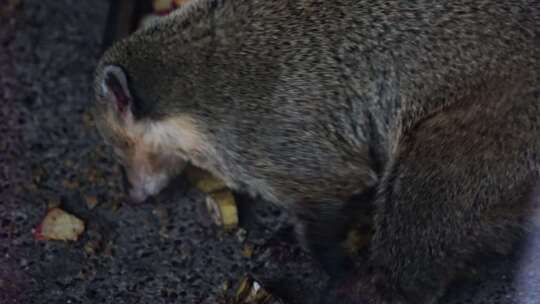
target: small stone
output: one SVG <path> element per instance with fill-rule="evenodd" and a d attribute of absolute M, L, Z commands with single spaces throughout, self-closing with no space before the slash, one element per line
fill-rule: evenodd
<path fill-rule="evenodd" d="M 69 180 L 65 179 L 67 180 L 63 180 L 63 186 L 68 189 L 71 190 L 73 190 L 79 188 L 80 186 L 79 182 L 76 180 Z"/>
<path fill-rule="evenodd" d="M 168 12 L 173 9 L 173 0 L 153 0 L 152 2 L 154 11 L 158 13 L 164 13 Z"/>
<path fill-rule="evenodd" d="M 98 200 L 96 196 L 92 195 L 88 195 L 86 196 L 85 197 L 85 201 L 88 208 L 89 209 L 91 210 L 95 208 L 98 204 Z"/>
<path fill-rule="evenodd" d="M 44 168 L 40 167 L 39 167 L 32 170 L 32 179 L 33 183 L 38 184 L 42 182 L 46 177 L 48 173 L 47 172 Z"/>
<path fill-rule="evenodd" d="M 246 244 L 243 249 L 242 251 L 242 255 L 247 258 L 251 258 L 253 254 L 254 250 L 253 244 L 252 246 L 251 244 Z"/>
<path fill-rule="evenodd" d="M 184 243 L 177 248 L 177 251 L 182 259 L 186 259 L 191 258 L 191 257 L 193 253 L 192 247 L 189 245 Z"/>
<path fill-rule="evenodd" d="M 159 234 L 161 238 L 166 239 L 170 238 L 170 236 L 168 232 L 166 227 L 165 226 L 161 226 L 160 231 L 159 229 Z"/>
<path fill-rule="evenodd" d="M 28 260 L 27 260 L 23 258 L 22 260 L 21 258 L 20 265 L 22 267 L 26 267 L 28 264 Z"/>
<path fill-rule="evenodd" d="M 89 255 L 95 255 L 97 252 L 100 246 L 100 242 L 97 240 L 91 240 L 87 242 L 84 247 L 84 251 Z"/>
<path fill-rule="evenodd" d="M 156 216 L 161 224 L 165 224 L 167 222 L 168 216 L 168 212 L 166 208 L 162 207 L 157 207 L 152 210 L 152 214 Z"/>
<path fill-rule="evenodd" d="M 239 228 L 235 234 L 237 239 L 240 243 L 244 243 L 247 238 L 247 234 L 248 234 L 246 230 L 242 228 Z"/>
<path fill-rule="evenodd" d="M 110 203 L 110 208 L 112 212 L 114 212 L 118 211 L 122 204 L 117 200 L 115 200 Z"/>
<path fill-rule="evenodd" d="M 227 292 L 229 290 L 230 286 L 230 282 L 227 280 L 225 280 L 222 284 L 220 289 L 221 289 L 222 292 Z"/>

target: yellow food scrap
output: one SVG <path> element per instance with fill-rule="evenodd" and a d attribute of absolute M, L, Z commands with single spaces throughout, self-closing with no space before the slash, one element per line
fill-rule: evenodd
<path fill-rule="evenodd" d="M 226 292 L 230 287 L 230 282 L 227 280 L 225 280 L 222 284 L 220 289 L 222 290 L 220 291 Z"/>
<path fill-rule="evenodd" d="M 254 250 L 253 245 L 247 244 L 243 247 L 242 255 L 247 258 L 251 258 L 253 254 Z"/>
<path fill-rule="evenodd" d="M 186 177 L 190 183 L 194 185 L 196 188 L 205 193 L 209 193 L 218 191 L 227 188 L 224 182 L 219 179 L 215 177 L 210 173 L 201 169 L 192 166 L 186 167 L 185 173 Z"/>
<path fill-rule="evenodd" d="M 176 7 L 179 7 L 183 5 L 188 3 L 188 2 L 192 0 L 173 0 L 174 3 Z"/>
<path fill-rule="evenodd" d="M 263 304 L 272 302 L 273 303 L 278 301 L 277 299 L 273 298 L 271 294 L 258 282 L 250 276 L 245 276 L 242 280 L 237 290 L 235 300 L 235 304 L 245 304 L 249 303 L 254 304 Z"/>
<path fill-rule="evenodd" d="M 49 210 L 41 224 L 35 229 L 34 236 L 36 240 L 53 240 L 72 241 L 76 241 L 85 229 L 84 222 L 76 217 L 58 208 L 54 208 Z"/>
<path fill-rule="evenodd" d="M 207 196 L 206 201 L 206 205 L 212 219 L 216 225 L 221 226 L 226 230 L 230 230 L 235 229 L 238 225 L 238 214 L 236 205 L 234 197 L 230 191 L 228 189 L 215 192 L 211 193 Z"/>
<path fill-rule="evenodd" d="M 153 3 L 152 1 L 154 11 L 159 12 L 165 12 L 171 10 L 173 7 L 173 0 L 153 0 Z"/>

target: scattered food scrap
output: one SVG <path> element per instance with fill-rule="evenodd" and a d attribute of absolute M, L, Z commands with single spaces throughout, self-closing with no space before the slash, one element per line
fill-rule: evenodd
<path fill-rule="evenodd" d="M 174 1 L 172 0 L 153 0 L 152 3 L 154 11 L 159 14 L 166 14 L 173 10 L 174 8 Z"/>
<path fill-rule="evenodd" d="M 230 282 L 227 280 L 225 280 L 222 284 L 220 289 L 221 289 L 222 292 L 227 292 L 229 290 L 230 286 Z"/>
<path fill-rule="evenodd" d="M 274 297 L 266 290 L 262 284 L 250 276 L 245 276 L 241 281 L 237 290 L 236 295 L 234 301 L 230 304 L 280 304 L 284 303 L 281 300 Z"/>
<path fill-rule="evenodd" d="M 145 27 L 150 26 L 153 22 L 157 20 L 161 17 L 169 14 L 183 5 L 189 2 L 191 0 L 153 0 L 152 2 L 153 12 L 146 15 L 142 17 L 139 23 L 139 27 Z"/>
<path fill-rule="evenodd" d="M 161 16 L 156 14 L 148 14 L 141 18 L 139 25 L 140 28 L 143 28 L 148 27 L 161 18 Z"/>
<path fill-rule="evenodd" d="M 214 223 L 228 231 L 238 228 L 238 213 L 234 197 L 231 192 L 227 189 L 216 192 L 211 193 L 207 196 L 206 201 L 207 208 Z"/>
<path fill-rule="evenodd" d="M 189 2 L 191 0 L 173 0 L 174 5 L 177 7 L 179 7 Z"/>
<path fill-rule="evenodd" d="M 205 193 L 209 193 L 214 192 L 228 188 L 224 183 L 224 182 L 214 176 L 208 172 L 192 166 L 188 166 L 185 171 L 185 175 L 188 181 L 201 191 Z"/>
<path fill-rule="evenodd" d="M 51 240 L 74 241 L 78 240 L 79 236 L 81 235 L 85 228 L 84 222 L 76 217 L 58 208 L 54 208 L 49 210 L 41 224 L 34 230 L 34 238 L 38 240 Z"/>
<path fill-rule="evenodd" d="M 242 251 L 242 255 L 247 258 L 251 258 L 253 255 L 254 249 L 253 245 L 249 244 L 245 244 L 243 249 Z"/>
<path fill-rule="evenodd" d="M 153 5 L 154 12 L 160 15 L 165 15 L 185 4 L 191 0 L 154 0 L 152 1 Z"/>
<path fill-rule="evenodd" d="M 93 195 L 87 195 L 89 196 L 85 196 L 85 201 L 88 208 L 88 209 L 92 210 L 93 209 L 97 206 L 98 202 L 97 196 Z"/>
<path fill-rule="evenodd" d="M 246 241 L 248 233 L 246 232 L 248 231 L 242 228 L 239 228 L 235 234 L 237 239 L 240 243 L 244 243 Z"/>
<path fill-rule="evenodd" d="M 372 235 L 372 231 L 367 231 L 351 230 L 348 235 L 347 238 L 343 244 L 343 246 L 348 254 L 353 255 L 357 254 L 361 250 L 367 248 L 371 239 Z"/>
<path fill-rule="evenodd" d="M 215 224 L 223 228 L 228 231 L 236 229 L 238 225 L 238 213 L 235 199 L 233 194 L 227 187 L 223 181 L 217 178 L 208 172 L 192 166 L 188 166 L 185 171 L 185 175 L 188 181 L 199 190 L 207 195 L 206 200 L 206 206 L 211 218 Z"/>

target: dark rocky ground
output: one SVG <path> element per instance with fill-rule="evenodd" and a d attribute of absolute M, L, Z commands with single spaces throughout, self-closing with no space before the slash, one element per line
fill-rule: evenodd
<path fill-rule="evenodd" d="M 279 250 L 269 240 L 286 216 L 280 211 L 264 205 L 258 209 L 256 221 L 246 221 L 247 239 L 242 242 L 236 234 L 227 234 L 206 224 L 198 211 L 202 203 L 202 196 L 182 183 L 150 204 L 138 207 L 126 206 L 119 184 L 118 169 L 92 127 L 92 118 L 86 113 L 91 101 L 91 80 L 93 68 L 99 55 L 109 3 L 105 0 L 83 1 L 56 0 L 52 1 L 27 0 L 16 10 L 9 9 L 5 3 L 11 1 L 0 1 L 0 184 L 0 303 L 215 303 L 226 281 L 234 284 L 244 273 L 252 272 L 281 289 L 286 286 L 293 296 L 288 303 L 300 303 L 298 299 L 307 299 L 328 280 L 295 245 Z M 492 303 L 511 304 L 540 303 L 540 242 L 536 241 L 531 250 L 512 258 L 489 259 L 474 278 L 456 283 L 443 303 Z M 58 205 L 84 220 L 88 226 L 81 239 L 73 243 L 35 241 L 31 233 L 50 205 Z M 90 209 L 86 200 L 95 196 L 100 204 Z M 245 254 L 246 245 L 255 248 L 251 257 Z"/>

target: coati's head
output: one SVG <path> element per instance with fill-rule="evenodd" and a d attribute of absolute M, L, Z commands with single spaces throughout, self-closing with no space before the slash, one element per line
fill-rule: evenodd
<path fill-rule="evenodd" d="M 132 188 L 130 192 L 133 198 L 140 201 L 162 189 L 171 177 L 179 171 L 186 160 L 222 179 L 229 187 L 260 195 L 271 201 L 282 202 L 346 196 L 372 182 L 375 176 L 369 168 L 368 149 L 363 144 L 364 136 L 353 137 L 342 134 L 358 134 L 355 121 L 350 121 L 348 113 L 356 111 L 346 102 L 338 102 L 339 94 L 330 95 L 340 81 L 336 77 L 334 62 L 319 47 L 319 39 L 305 39 L 306 29 L 288 21 L 292 13 L 287 1 L 228 1 L 198 0 L 150 27 L 133 34 L 111 47 L 103 56 L 97 69 L 95 86 L 98 112 L 96 118 L 101 132 L 123 163 Z M 328 179 L 342 186 L 329 188 Z M 298 41 L 298 47 L 292 47 L 290 41 Z"/>
<path fill-rule="evenodd" d="M 200 139 L 194 121 L 187 116 L 177 115 L 173 118 L 152 119 L 136 116 L 138 101 L 132 90 L 126 73 L 119 65 L 106 65 L 98 70 L 96 86 L 96 124 L 106 143 L 113 147 L 116 156 L 124 169 L 124 177 L 127 181 L 130 198 L 137 202 L 143 201 L 148 197 L 156 194 L 167 185 L 168 181 L 182 170 L 186 162 L 186 154 L 197 148 Z"/>
<path fill-rule="evenodd" d="M 207 70 L 210 65 L 209 61 L 216 49 L 213 23 L 206 13 L 213 1 L 195 1 L 149 28 L 142 29 L 123 40 L 116 43 L 104 53 L 96 69 L 94 86 L 96 102 L 96 121 L 99 131 L 107 143 L 113 147 L 116 155 L 125 169 L 125 174 L 130 185 L 129 193 L 134 200 L 139 201 L 157 193 L 166 186 L 171 177 L 179 173 L 188 160 L 204 168 L 202 162 L 211 157 L 206 157 L 211 149 L 208 144 L 207 124 L 202 122 L 209 112 L 193 110 L 199 100 L 209 100 L 209 88 L 193 86 L 215 82 L 206 79 L 214 74 Z M 214 104 L 214 108 L 228 108 L 226 104 Z"/>

